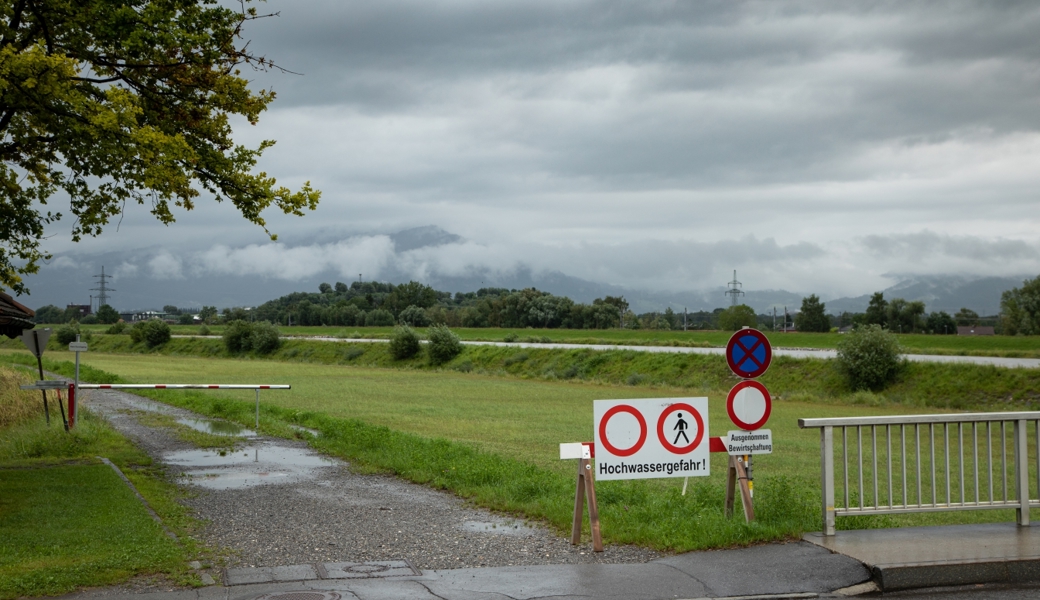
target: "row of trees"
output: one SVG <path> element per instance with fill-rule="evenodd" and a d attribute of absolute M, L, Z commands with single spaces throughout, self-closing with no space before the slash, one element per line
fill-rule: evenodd
<path fill-rule="evenodd" d="M 633 329 L 712 329 L 737 330 L 744 326 L 773 329 L 774 315 L 757 314 L 747 304 L 685 314 L 677 313 L 670 309 L 636 315 L 623 297 L 606 296 L 587 304 L 534 289 L 481 288 L 475 292 L 451 294 L 414 281 L 400 285 L 379 282 L 320 284 L 318 293 L 298 292 L 267 302 L 255 309 L 225 308 L 221 315 L 214 306 L 205 306 L 197 312 L 165 305 L 164 312 L 184 324 L 193 324 L 196 315 L 206 324 L 237 321 L 266 322 L 285 325 L 336 326 L 392 326 L 398 324 L 421 328 L 441 324 L 454 327 L 609 329 L 622 327 Z M 940 310 L 928 313 L 924 302 L 894 298 L 888 301 L 881 291 L 872 295 L 865 313 L 826 314 L 826 305 L 814 294 L 802 299 L 801 310 L 774 327 L 793 327 L 802 332 L 824 332 L 847 325 L 876 325 L 897 333 L 955 334 L 959 325 L 979 325 L 982 320 L 976 312 L 964 307 L 953 315 Z M 1025 281 L 1023 287 L 1003 292 L 998 332 L 1028 335 L 1040 334 L 1040 277 Z M 52 305 L 37 310 L 37 323 L 64 323 L 80 317 L 75 307 L 64 310 Z M 116 323 L 120 315 L 106 304 L 96 314 L 84 318 L 81 322 Z"/>

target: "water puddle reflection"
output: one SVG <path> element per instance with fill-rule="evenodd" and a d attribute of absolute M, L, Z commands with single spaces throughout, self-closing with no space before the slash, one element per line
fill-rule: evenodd
<path fill-rule="evenodd" d="M 304 449 L 266 444 L 261 446 L 236 451 L 224 450 L 190 450 L 169 453 L 163 457 L 166 462 L 183 470 L 181 480 L 187 483 L 211 489 L 238 489 L 267 484 L 289 483 L 315 477 L 314 470 L 335 465 L 333 461 Z"/>
<path fill-rule="evenodd" d="M 248 437 L 256 437 L 256 432 L 234 423 L 228 421 L 211 419 L 185 418 L 178 418 L 177 422 L 204 433 L 227 436 Z"/>

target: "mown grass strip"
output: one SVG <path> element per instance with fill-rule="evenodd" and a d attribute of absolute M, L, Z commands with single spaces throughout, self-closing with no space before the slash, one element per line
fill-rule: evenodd
<path fill-rule="evenodd" d="M 68 593 L 79 587 L 113 584 L 138 574 L 162 573 L 182 583 L 199 583 L 185 570 L 188 557 L 207 558 L 188 535 L 197 525 L 176 499 L 181 494 L 164 479 L 149 457 L 88 410 L 81 412 L 77 426 L 68 434 L 58 423 L 45 424 L 39 396 L 16 389 L 18 384 L 36 378 L 31 374 L 0 368 L 0 413 L 5 407 L 24 403 L 31 411 L 0 429 L 0 598 Z M 94 457 L 103 455 L 119 466 L 167 526 L 180 535 L 179 544 L 170 539 L 116 473 Z"/>
<path fill-rule="evenodd" d="M 486 346 L 468 347 L 453 361 L 434 367 L 423 357 L 400 361 L 394 359 L 384 344 L 289 340 L 270 356 L 245 355 L 243 359 L 417 370 L 442 370 L 548 381 L 568 380 L 610 385 L 627 385 L 638 389 L 668 387 L 698 394 L 726 391 L 739 380 L 730 372 L 723 357 L 710 355 L 651 353 L 630 350 L 540 349 Z M 851 392 L 831 361 L 777 357 L 761 380 L 776 398 L 815 402 L 880 405 L 893 404 L 908 406 L 958 409 L 1003 410 L 1014 408 L 1040 409 L 1040 369 L 1013 369 L 983 365 L 937 363 L 907 363 L 895 384 L 877 394 Z M 91 343 L 92 352 L 116 354 L 154 354 L 216 358 L 231 358 L 219 339 L 178 338 L 151 352 L 141 344 L 133 344 L 127 335 L 96 336 Z M 107 376 L 83 370 L 83 378 L 103 379 Z M 49 356 L 64 359 L 72 355 L 55 350 Z M 31 360 L 25 352 L 13 352 L 25 361 Z M 84 369 L 89 369 L 90 360 L 84 358 Z M 13 348 L 10 341 L 0 348 Z"/>

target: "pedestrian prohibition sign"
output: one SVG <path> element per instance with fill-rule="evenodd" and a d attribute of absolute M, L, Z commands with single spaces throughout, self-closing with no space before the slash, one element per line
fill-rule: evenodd
<path fill-rule="evenodd" d="M 608 480 L 700 476 L 710 475 L 708 417 L 708 398 L 695 398 L 671 398 L 643 400 L 598 400 L 594 402 L 594 427 L 596 450 L 595 479 Z"/>
<path fill-rule="evenodd" d="M 740 377 L 750 379 L 759 377 L 767 370 L 771 361 L 771 346 L 764 334 L 754 329 L 743 329 L 734 333 L 726 346 L 726 358 L 729 366 L 734 373 Z"/>

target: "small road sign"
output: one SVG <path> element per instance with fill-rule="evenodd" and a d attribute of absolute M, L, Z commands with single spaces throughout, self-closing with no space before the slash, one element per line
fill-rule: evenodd
<path fill-rule="evenodd" d="M 700 476 L 710 475 L 708 417 L 708 399 L 703 398 L 671 398 L 643 400 L 598 400 L 594 402 L 594 424 L 596 453 L 595 478 L 609 480 Z"/>
<path fill-rule="evenodd" d="M 68 388 L 68 384 L 66 382 L 58 380 L 37 380 L 34 384 L 26 385 L 21 385 L 19 389 L 28 390 L 64 390 Z"/>
<path fill-rule="evenodd" d="M 728 454 L 735 456 L 771 454 L 773 449 L 773 444 L 771 430 L 765 429 L 759 429 L 754 431 L 729 431 L 726 437 L 723 438 Z"/>
<path fill-rule="evenodd" d="M 68 347 L 69 351 L 74 352 L 88 352 L 88 344 L 85 342 L 71 342 Z"/>
<path fill-rule="evenodd" d="M 51 328 L 39 329 L 27 330 L 22 333 L 21 338 L 26 347 L 38 358 L 40 358 L 45 349 L 51 333 Z"/>
<path fill-rule="evenodd" d="M 751 431 L 761 428 L 768 421 L 771 411 L 771 397 L 765 386 L 756 381 L 747 380 L 737 384 L 729 391 L 726 404 L 728 415 L 734 424 L 744 430 Z"/>
<path fill-rule="evenodd" d="M 726 359 L 731 370 L 740 377 L 750 379 L 759 377 L 767 370 L 771 361 L 771 346 L 765 335 L 756 329 L 743 329 L 733 333 L 726 347 Z"/>

